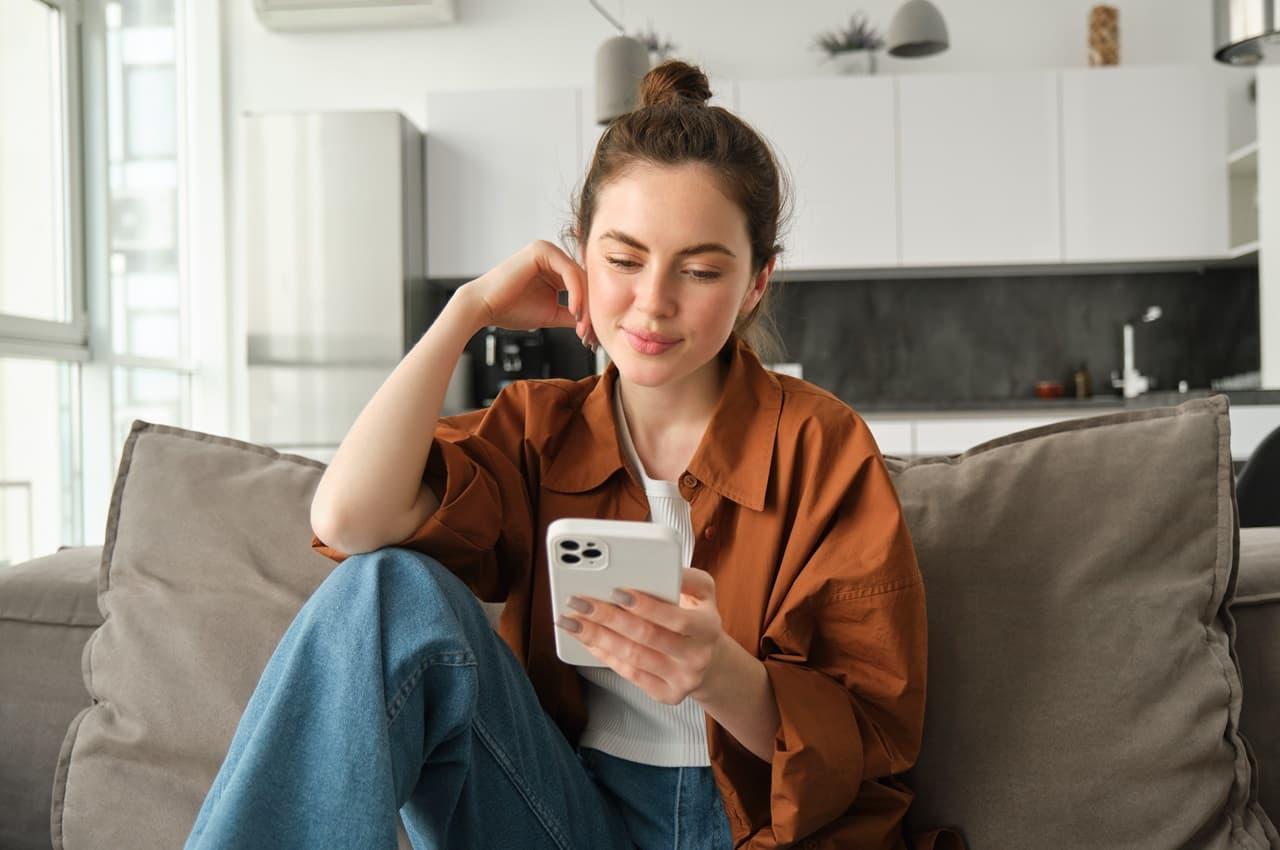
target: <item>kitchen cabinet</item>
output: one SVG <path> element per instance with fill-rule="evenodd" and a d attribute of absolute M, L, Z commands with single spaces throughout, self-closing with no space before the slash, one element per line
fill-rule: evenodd
<path fill-rule="evenodd" d="M 427 269 L 431 278 L 474 278 L 498 264 L 537 238 L 560 244 L 559 231 L 567 224 L 571 193 L 580 176 L 582 93 L 578 88 L 557 89 L 438 91 L 428 92 L 426 139 Z"/>
<path fill-rule="evenodd" d="M 1221 68 L 1194 66 L 1068 69 L 1062 71 L 1062 165 L 1064 209 L 1064 258 L 1069 261 L 1141 261 L 1224 256 L 1228 250 L 1227 176 L 1223 165 L 1227 152 L 1226 100 Z"/>
<path fill-rule="evenodd" d="M 882 454 L 909 457 L 943 456 L 959 454 L 990 440 L 1038 427 L 1076 418 L 1122 412 L 1126 409 L 1117 398 L 1116 407 L 1108 409 L 1092 408 L 1067 409 L 1054 411 L 1012 410 L 1006 413 L 995 413 L 989 410 L 961 410 L 906 412 L 874 412 L 862 416 L 876 440 Z M 1247 459 L 1266 436 L 1280 425 L 1280 405 L 1262 404 L 1233 404 L 1229 410 L 1232 458 L 1239 461 Z"/>
<path fill-rule="evenodd" d="M 831 269 L 894 266 L 898 264 L 898 236 L 897 147 L 894 124 L 894 82 L 892 77 L 848 77 L 824 79 L 741 80 L 737 82 L 739 115 L 768 138 L 782 167 L 793 182 L 794 216 L 789 233 L 783 234 L 787 248 L 780 260 L 781 269 Z"/>
<path fill-rule="evenodd" d="M 1058 262 L 1062 259 L 1059 161 L 1058 75 L 1055 71 L 1007 73 L 961 73 L 905 75 L 898 78 L 897 116 L 900 151 L 902 265 L 990 265 Z M 891 159 L 875 165 L 888 168 Z"/>

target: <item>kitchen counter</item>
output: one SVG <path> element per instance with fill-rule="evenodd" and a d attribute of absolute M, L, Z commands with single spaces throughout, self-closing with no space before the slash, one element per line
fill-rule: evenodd
<path fill-rule="evenodd" d="M 934 412 L 985 412 L 998 411 L 1071 415 L 1109 412 L 1119 410 L 1177 405 L 1188 400 L 1216 394 L 1226 394 L 1231 405 L 1280 405 L 1280 389 L 1224 390 L 1195 389 L 1182 393 L 1175 391 L 1153 391 L 1131 399 L 1125 399 L 1118 395 L 1097 395 L 1086 399 L 1066 398 L 1051 399 L 1025 398 L 970 400 L 963 399 L 934 401 L 882 400 L 848 401 L 855 411 L 880 415 L 906 414 L 911 415 Z"/>

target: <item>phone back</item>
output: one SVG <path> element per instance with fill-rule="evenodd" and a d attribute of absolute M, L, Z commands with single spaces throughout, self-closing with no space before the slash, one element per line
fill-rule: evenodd
<path fill-rule="evenodd" d="M 555 616 L 576 613 L 566 604 L 571 596 L 585 596 L 610 602 L 614 588 L 634 588 L 673 603 L 678 603 L 681 581 L 681 543 L 677 531 L 659 523 L 641 521 L 562 518 L 549 523 L 547 534 L 547 560 Z M 583 666 L 604 667 L 575 636 L 558 627 L 554 629 L 557 655 L 566 663 Z"/>

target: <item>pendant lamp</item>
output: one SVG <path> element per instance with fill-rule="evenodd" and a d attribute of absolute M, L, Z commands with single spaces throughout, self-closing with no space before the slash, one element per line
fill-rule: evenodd
<path fill-rule="evenodd" d="M 610 38 L 601 44 L 596 53 L 595 72 L 596 124 L 605 125 L 619 116 L 635 109 L 639 104 L 639 89 L 641 81 L 650 68 L 650 55 L 647 47 L 637 39 L 626 35 L 622 25 L 608 14 L 595 0 L 590 0 L 591 4 L 619 31 L 619 35 Z"/>
<path fill-rule="evenodd" d="M 887 29 L 885 40 L 887 53 L 902 58 L 919 58 L 939 53 L 949 48 L 949 38 L 945 21 L 936 6 L 928 0 L 907 0 L 896 11 Z"/>

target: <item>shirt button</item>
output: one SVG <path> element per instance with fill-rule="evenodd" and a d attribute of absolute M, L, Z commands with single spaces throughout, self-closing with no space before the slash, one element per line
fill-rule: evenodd
<path fill-rule="evenodd" d="M 704 538 L 710 540 L 714 538 L 715 534 L 715 530 L 713 526 L 707 526 L 705 529 L 703 534 Z"/>
<path fill-rule="evenodd" d="M 692 474 L 687 474 L 683 476 L 682 482 L 687 486 L 692 488 L 698 486 L 698 481 Z"/>

